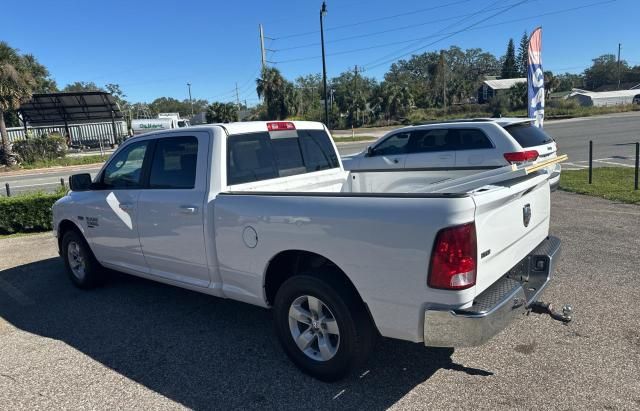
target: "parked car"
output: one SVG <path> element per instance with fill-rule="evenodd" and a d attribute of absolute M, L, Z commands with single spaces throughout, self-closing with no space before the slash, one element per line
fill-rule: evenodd
<path fill-rule="evenodd" d="M 480 345 L 502 330 L 536 300 L 549 281 L 557 261 L 561 241 L 549 236 L 550 200 L 548 177 L 545 173 L 516 174 L 511 167 L 487 171 L 476 181 L 477 170 L 459 170 L 450 190 L 443 186 L 452 173 L 435 170 L 398 172 L 391 171 L 345 172 L 326 127 L 318 122 L 254 122 L 201 126 L 150 133 L 128 139 L 110 158 L 92 182 L 89 174 L 73 175 L 70 180 L 71 191 L 53 205 L 53 225 L 59 249 L 71 281 L 81 289 L 96 286 L 105 278 L 103 267 L 212 295 L 273 309 L 275 331 L 288 357 L 305 372 L 324 380 L 336 380 L 366 360 L 378 335 L 434 346 L 450 347 Z"/>
<path fill-rule="evenodd" d="M 557 144 L 543 129 L 534 126 L 531 119 L 513 118 L 487 119 L 458 120 L 405 127 L 391 131 L 382 137 L 361 153 L 343 157 L 343 163 L 346 170 L 437 168 L 482 167 L 498 167 L 514 163 L 543 161 L 557 156 Z M 561 164 L 556 164 L 549 171 L 552 190 L 558 187 L 561 171 Z"/>

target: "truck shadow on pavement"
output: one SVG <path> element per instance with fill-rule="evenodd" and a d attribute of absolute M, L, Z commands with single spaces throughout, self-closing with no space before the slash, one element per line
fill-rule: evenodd
<path fill-rule="evenodd" d="M 333 408 L 386 409 L 442 368 L 474 375 L 487 376 L 493 373 L 456 364 L 452 360 L 453 349 L 427 349 L 420 345 L 382 338 L 366 368 L 344 380 L 330 384 L 320 382 L 299 372 L 281 350 L 273 331 L 270 311 L 261 308 L 196 293 L 113 272 L 104 287 L 89 291 L 75 289 L 66 277 L 62 263 L 57 257 L 1 271 L 0 278 L 6 295 L 0 298 L 0 317 L 22 330 L 38 335 L 62 341 L 115 371 L 172 400 L 194 409 L 225 408 Z"/>

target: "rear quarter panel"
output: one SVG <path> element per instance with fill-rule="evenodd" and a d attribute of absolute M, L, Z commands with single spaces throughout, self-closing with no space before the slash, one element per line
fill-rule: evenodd
<path fill-rule="evenodd" d="M 472 221 L 475 207 L 471 198 L 421 198 L 293 195 L 258 195 L 246 194 L 220 194 L 215 201 L 215 218 L 217 255 L 224 294 L 228 297 L 255 304 L 266 306 L 264 291 L 264 275 L 271 259 L 279 253 L 288 250 L 303 250 L 322 255 L 343 270 L 353 283 L 368 306 L 379 330 L 384 336 L 414 341 L 422 341 L 422 310 L 427 303 L 461 305 L 471 301 L 475 295 L 474 289 L 456 292 L 429 289 L 426 285 L 429 261 L 436 233 L 443 227 Z M 258 244 L 252 249 L 244 243 L 243 232 L 249 226 L 257 232 Z"/>

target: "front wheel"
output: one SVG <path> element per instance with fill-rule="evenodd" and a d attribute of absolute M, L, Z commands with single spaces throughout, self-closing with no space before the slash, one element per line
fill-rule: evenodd
<path fill-rule="evenodd" d="M 67 272 L 73 284 L 80 288 L 86 289 L 94 287 L 101 283 L 103 279 L 103 275 L 102 268 L 94 256 L 84 238 L 75 231 L 68 231 L 63 235 L 61 251 Z"/>
<path fill-rule="evenodd" d="M 330 280 L 331 276 L 297 275 L 286 281 L 277 292 L 274 307 L 274 321 L 277 335 L 284 350 L 291 360 L 303 371 L 321 380 L 334 381 L 343 377 L 354 368 L 364 363 L 372 350 L 377 335 L 361 299 L 342 284 Z"/>

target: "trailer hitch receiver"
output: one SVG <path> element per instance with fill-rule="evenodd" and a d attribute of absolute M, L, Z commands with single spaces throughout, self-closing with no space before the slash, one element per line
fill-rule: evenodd
<path fill-rule="evenodd" d="M 565 324 L 567 324 L 572 321 L 573 309 L 571 305 L 565 304 L 562 308 L 562 312 L 555 311 L 553 305 L 550 303 L 545 303 L 541 301 L 535 301 L 529 305 L 528 308 L 531 312 L 539 314 L 549 314 L 552 318 Z"/>

